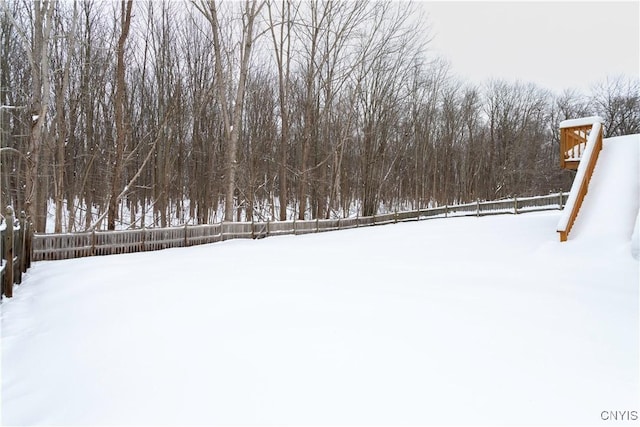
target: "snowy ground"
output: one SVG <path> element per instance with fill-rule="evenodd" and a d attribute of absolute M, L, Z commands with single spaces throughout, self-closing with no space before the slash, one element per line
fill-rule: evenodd
<path fill-rule="evenodd" d="M 612 240 L 610 239 L 626 240 L 632 233 L 640 200 L 640 134 L 613 138 L 603 139 L 603 147 L 595 167 L 590 185 L 582 207 L 579 213 L 573 230 L 569 235 L 569 239 L 580 238 Z"/>
<path fill-rule="evenodd" d="M 630 422 L 601 420 L 613 411 L 640 411 L 639 326 L 639 262 L 631 256 L 631 233 L 638 209 L 638 165 L 622 168 L 609 159 L 614 151 L 606 141 L 589 193 L 568 242 L 561 244 L 555 231 L 560 211 L 489 217 L 440 219 L 311 235 L 274 237 L 256 241 L 230 241 L 210 245 L 147 253 L 36 263 L 12 298 L 2 302 L 2 422 L 7 425 L 42 424 L 66 425 L 351 424 L 501 424 L 625 425 Z M 615 180 L 609 180 L 613 169 L 623 170 Z M 608 199 L 615 184 L 620 197 Z"/>
<path fill-rule="evenodd" d="M 12 300 L 2 303 L 2 407 L 4 424 L 384 424 L 521 423 L 600 424 L 603 410 L 635 410 L 640 396 L 638 360 L 638 263 L 630 255 L 630 242 L 617 240 L 595 244 L 577 239 L 561 245 L 555 232 L 559 211 L 512 216 L 434 220 L 303 236 L 286 236 L 255 241 L 230 241 L 212 245 L 139 254 L 36 263 Z"/>

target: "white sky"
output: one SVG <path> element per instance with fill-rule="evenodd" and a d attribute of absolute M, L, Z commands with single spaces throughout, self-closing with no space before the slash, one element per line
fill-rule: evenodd
<path fill-rule="evenodd" d="M 484 83 L 491 77 L 535 83 L 542 87 L 559 92 L 567 88 L 575 88 L 587 92 L 591 86 L 607 77 L 621 74 L 638 77 L 640 66 L 640 1 L 616 2 L 476 2 L 448 1 L 434 2 L 422 1 L 416 6 L 425 11 L 434 38 L 429 48 L 449 60 L 452 72 L 470 83 Z"/>

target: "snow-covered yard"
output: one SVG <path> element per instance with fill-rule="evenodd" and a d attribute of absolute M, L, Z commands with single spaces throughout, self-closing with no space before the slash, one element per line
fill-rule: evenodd
<path fill-rule="evenodd" d="M 235 241 L 148 253 L 35 263 L 11 299 L 2 301 L 2 422 L 9 425 L 42 424 L 122 425 L 303 424 L 627 424 L 638 420 L 640 395 L 638 217 L 640 136 L 606 139 L 588 193 L 568 242 L 560 243 L 555 230 L 562 213 L 557 211 L 475 218 L 450 218 L 310 235 L 274 237 L 255 241 Z"/>
<path fill-rule="evenodd" d="M 639 410 L 639 355 L 638 260 L 632 259 L 629 238 L 588 236 L 559 243 L 555 228 L 561 212 L 553 211 L 521 215 L 433 220 L 312 235 L 275 237 L 257 241 L 229 241 L 212 245 L 137 254 L 36 263 L 12 299 L 2 303 L 2 422 L 9 425 L 28 424 L 205 424 L 603 424 L 602 411 Z"/>

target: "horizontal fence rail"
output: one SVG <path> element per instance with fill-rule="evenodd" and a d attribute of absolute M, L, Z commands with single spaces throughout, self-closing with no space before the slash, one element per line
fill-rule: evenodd
<path fill-rule="evenodd" d="M 57 260 L 99 255 L 121 254 L 191 246 L 218 242 L 233 239 L 256 239 L 271 236 L 298 235 L 409 221 L 437 218 L 468 216 L 481 216 L 501 214 L 517 214 L 535 211 L 563 209 L 569 193 L 556 193 L 551 195 L 510 199 L 486 202 L 480 202 L 383 214 L 374 216 L 338 219 L 320 219 L 314 220 L 220 223 L 208 225 L 187 225 L 178 227 L 111 231 L 97 231 L 55 234 L 35 234 L 33 238 L 33 261 Z"/>

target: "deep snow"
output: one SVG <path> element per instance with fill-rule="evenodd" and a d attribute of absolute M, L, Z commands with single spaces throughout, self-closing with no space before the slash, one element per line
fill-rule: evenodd
<path fill-rule="evenodd" d="M 342 424 L 523 423 L 600 424 L 603 410 L 633 410 L 638 403 L 638 263 L 630 256 L 630 242 L 559 243 L 555 229 L 559 211 L 512 216 L 435 220 L 304 236 L 286 236 L 255 241 L 229 241 L 213 245 L 138 254 L 36 263 L 12 300 L 2 303 L 2 415 L 4 424 Z"/>
<path fill-rule="evenodd" d="M 603 147 L 598 158 L 586 196 L 573 228 L 569 235 L 569 240 L 580 238 L 614 240 L 624 241 L 629 239 L 633 231 L 640 201 L 640 134 L 620 137 L 603 139 Z"/>
<path fill-rule="evenodd" d="M 637 215 L 638 158 L 621 168 L 613 162 L 606 141 L 593 181 L 568 242 L 560 243 L 556 230 L 561 211 L 487 217 L 451 218 L 302 236 L 281 236 L 256 241 L 236 240 L 210 245 L 146 253 L 35 263 L 11 299 L 2 302 L 2 423 L 9 425 L 40 424 L 126 425 L 299 424 L 498 424 L 626 425 L 624 421 L 602 421 L 603 411 L 639 411 L 640 388 L 639 351 L 639 262 L 631 256 L 631 231 Z M 637 180 L 619 195 L 637 199 L 623 202 L 608 198 L 620 180 Z M 614 210 L 603 207 L 602 203 L 613 203 Z"/>

